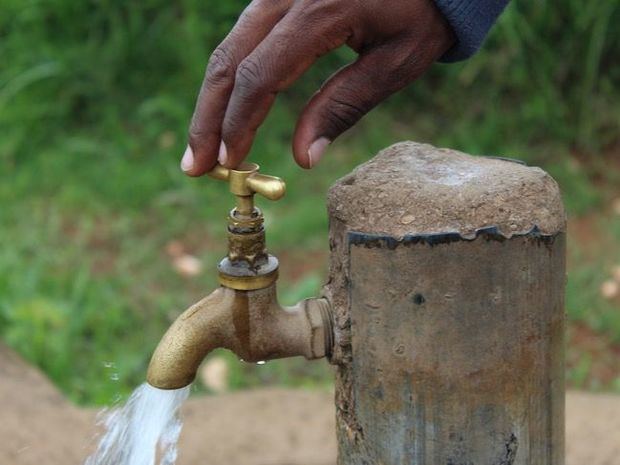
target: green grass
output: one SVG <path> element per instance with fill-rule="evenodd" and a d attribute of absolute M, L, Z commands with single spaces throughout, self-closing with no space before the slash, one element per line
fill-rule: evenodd
<path fill-rule="evenodd" d="M 151 351 L 176 314 L 215 286 L 214 265 L 225 251 L 224 218 L 230 205 L 225 188 L 208 179 L 188 179 L 178 169 L 188 122 L 209 51 L 225 35 L 244 2 L 126 2 L 4 1 L 0 6 L 0 232 L 0 336 L 44 371 L 74 400 L 84 404 L 105 404 L 142 382 Z M 620 263 L 620 217 L 610 213 L 609 202 L 619 195 L 620 167 L 609 162 L 617 158 L 620 69 L 615 58 L 620 54 L 617 3 L 570 0 L 561 11 L 547 2 L 527 1 L 512 4 L 481 53 L 463 64 L 436 66 L 422 81 L 394 97 L 334 145 L 323 163 L 310 174 L 294 166 L 289 150 L 292 122 L 306 99 L 329 73 L 352 57 L 345 50 L 320 61 L 316 69 L 284 95 L 261 130 L 251 156 L 266 171 L 286 178 L 290 193 L 278 204 L 262 203 L 268 219 L 268 246 L 283 259 L 282 298 L 290 303 L 316 292 L 325 275 L 327 251 L 325 193 L 330 183 L 381 148 L 401 139 L 419 140 L 481 154 L 503 154 L 544 166 L 560 181 L 571 216 L 588 219 L 600 231 L 587 242 L 571 239 L 567 310 L 572 325 L 585 325 L 610 344 L 620 344 L 620 315 L 617 302 L 605 300 L 598 290 L 613 266 Z M 257 367 L 239 363 L 228 353 L 232 389 L 267 383 L 323 387 L 331 377 L 327 364 L 288 359 Z M 577 346 L 568 377 L 575 386 L 620 389 L 620 380 L 598 382 L 594 355 Z M 205 272 L 194 278 L 182 278 L 174 270 L 164 249 L 175 239 L 205 263 Z M 301 249 L 298 257 L 312 257 L 298 269 L 286 258 L 293 248 Z"/>

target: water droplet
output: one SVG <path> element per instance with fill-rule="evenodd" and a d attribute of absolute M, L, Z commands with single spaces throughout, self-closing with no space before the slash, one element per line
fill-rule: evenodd
<path fill-rule="evenodd" d="M 259 361 L 255 364 L 260 365 L 265 365 L 266 363 L 266 361 L 262 360 L 263 361 Z"/>
<path fill-rule="evenodd" d="M 114 381 L 118 381 L 119 380 L 119 376 L 118 373 L 112 373 L 110 377 L 110 379 Z"/>
<path fill-rule="evenodd" d="M 115 366 L 114 362 L 108 361 L 104 361 L 103 364 L 104 367 L 107 368 L 111 368 L 115 367 Z"/>

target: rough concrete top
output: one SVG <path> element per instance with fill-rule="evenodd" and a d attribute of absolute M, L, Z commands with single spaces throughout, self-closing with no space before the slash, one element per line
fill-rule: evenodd
<path fill-rule="evenodd" d="M 474 238 L 477 230 L 493 227 L 506 237 L 529 232 L 536 227 L 546 236 L 565 230 L 565 215 L 558 184 L 542 169 L 500 159 L 473 156 L 460 152 L 412 142 L 402 142 L 387 148 L 340 180 L 330 190 L 328 204 L 330 215 L 345 223 L 348 230 L 400 238 L 406 235 L 418 235 L 442 233 L 457 233 L 466 238 Z"/>

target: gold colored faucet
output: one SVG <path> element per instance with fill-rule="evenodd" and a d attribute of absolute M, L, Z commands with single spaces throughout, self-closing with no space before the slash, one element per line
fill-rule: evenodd
<path fill-rule="evenodd" d="M 232 194 L 236 196 L 236 207 L 230 212 L 228 220 L 228 239 L 229 249 L 228 256 L 223 259 L 218 266 L 220 283 L 224 286 L 239 290 L 252 290 L 264 288 L 275 282 L 278 276 L 278 260 L 266 252 L 265 243 L 264 220 L 263 214 L 254 204 L 254 195 L 259 194 L 271 200 L 278 200 L 283 197 L 286 191 L 285 183 L 279 178 L 258 173 L 258 165 L 251 163 L 243 163 L 239 168 L 232 170 L 219 165 L 208 174 L 214 178 L 228 182 Z"/>
<path fill-rule="evenodd" d="M 302 355 L 311 360 L 329 355 L 333 342 L 331 308 L 326 298 L 306 299 L 291 307 L 281 307 L 277 300 L 276 283 L 278 276 L 278 259 L 266 251 L 263 213 L 254 205 L 254 195 L 258 194 L 270 200 L 278 200 L 284 196 L 286 189 L 285 183 L 280 178 L 260 174 L 258 164 L 244 163 L 234 170 L 218 165 L 209 174 L 212 178 L 229 182 L 230 191 L 236 198 L 236 206 L 230 213 L 228 219 L 228 254 L 218 265 L 220 287 L 181 314 L 164 335 L 152 357 L 147 374 L 149 384 L 162 389 L 178 389 L 191 383 L 201 362 L 215 348 L 227 348 L 246 361 L 251 362 Z"/>

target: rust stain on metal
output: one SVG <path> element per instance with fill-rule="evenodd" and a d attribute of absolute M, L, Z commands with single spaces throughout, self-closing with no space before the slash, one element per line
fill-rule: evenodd
<path fill-rule="evenodd" d="M 232 320 L 236 338 L 239 342 L 240 346 L 240 352 L 246 356 L 251 352 L 250 341 L 250 319 L 248 297 L 247 292 L 239 291 L 231 309 L 232 315 Z"/>

